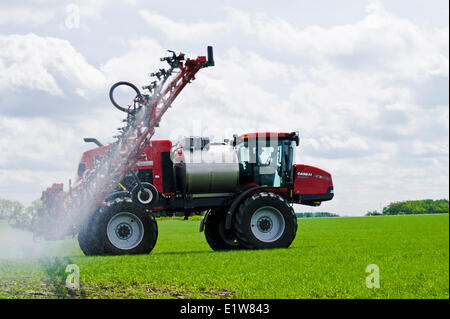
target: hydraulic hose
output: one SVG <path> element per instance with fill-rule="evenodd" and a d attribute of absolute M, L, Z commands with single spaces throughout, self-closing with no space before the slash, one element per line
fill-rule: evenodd
<path fill-rule="evenodd" d="M 119 86 L 123 85 L 131 87 L 136 93 L 137 94 L 136 99 L 140 99 L 143 97 L 142 96 L 138 88 L 133 84 L 128 82 L 122 81 L 115 83 L 111 88 L 109 92 L 109 97 L 113 105 L 118 109 L 123 112 L 129 113 L 133 113 L 137 111 L 138 110 L 131 110 L 127 108 L 125 108 L 119 105 L 114 99 L 113 93 L 115 89 Z"/>

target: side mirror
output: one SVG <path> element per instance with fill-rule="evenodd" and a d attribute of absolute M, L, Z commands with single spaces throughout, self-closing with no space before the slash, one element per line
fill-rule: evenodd
<path fill-rule="evenodd" d="M 299 137 L 299 133 L 300 132 L 296 131 L 289 134 L 292 137 L 296 144 L 296 146 L 299 146 L 300 139 Z"/>
<path fill-rule="evenodd" d="M 237 134 L 233 134 L 233 137 L 232 146 L 235 147 L 237 143 L 237 139 L 238 135 Z"/>

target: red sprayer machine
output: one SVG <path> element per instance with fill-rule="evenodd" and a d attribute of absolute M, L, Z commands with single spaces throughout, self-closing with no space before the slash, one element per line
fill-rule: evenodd
<path fill-rule="evenodd" d="M 78 234 L 80 247 L 86 255 L 123 254 L 149 253 L 155 246 L 158 234 L 157 225 L 154 213 L 163 211 L 168 215 L 183 211 L 186 219 L 192 212 L 204 212 L 200 226 L 210 247 L 215 250 L 252 249 L 289 247 L 297 233 L 297 219 L 292 207 L 294 203 L 316 206 L 333 198 L 333 185 L 330 173 L 313 166 L 294 164 L 295 147 L 299 146 L 299 134 L 295 132 L 261 132 L 236 135 L 221 142 L 211 142 L 208 137 L 188 136 L 176 142 L 151 139 L 162 117 L 183 88 L 194 79 L 197 72 L 204 68 L 214 66 L 213 49 L 208 46 L 208 55 L 191 59 L 169 50 L 170 55 L 162 58 L 170 66 L 151 74 L 158 80 L 143 88 L 145 93 L 129 82 L 118 82 L 111 87 L 110 98 L 115 107 L 126 113 L 125 125 L 113 144 L 103 145 L 94 138 L 85 138 L 85 142 L 94 142 L 97 147 L 84 153 L 78 166 L 76 181 L 65 192 L 62 184 L 54 184 L 42 193 L 43 208 L 33 217 L 31 228 L 37 238 L 56 239 Z M 130 107 L 120 106 L 114 99 L 114 90 L 120 86 L 130 86 L 137 94 Z"/>

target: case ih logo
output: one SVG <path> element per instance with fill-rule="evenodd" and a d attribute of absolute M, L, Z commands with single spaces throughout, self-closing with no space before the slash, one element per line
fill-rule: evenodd
<path fill-rule="evenodd" d="M 310 177 L 314 175 L 312 173 L 304 172 L 297 172 L 297 176 L 302 177 Z"/>
<path fill-rule="evenodd" d="M 305 178 L 312 177 L 314 177 L 320 179 L 330 180 L 332 179 L 326 176 L 319 175 L 307 172 L 297 172 L 297 176 Z"/>

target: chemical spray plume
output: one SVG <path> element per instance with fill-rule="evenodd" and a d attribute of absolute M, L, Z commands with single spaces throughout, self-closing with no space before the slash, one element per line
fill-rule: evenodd
<path fill-rule="evenodd" d="M 119 82 L 134 87 L 138 94 L 133 103 L 128 109 L 121 109 L 127 113 L 126 124 L 121 130 L 114 143 L 102 147 L 104 155 L 93 162 L 92 167 L 88 167 L 73 185 L 69 185 L 69 190 L 64 193 L 63 184 L 54 184 L 42 193 L 43 207 L 33 218 L 29 228 L 34 234 L 35 238 L 54 239 L 61 239 L 68 235 L 76 235 L 81 228 L 92 215 L 108 205 L 108 197 L 118 186 L 120 182 L 126 175 L 131 173 L 146 145 L 150 145 L 150 140 L 163 115 L 184 87 L 191 81 L 199 70 L 211 65 L 203 56 L 184 61 L 184 54 L 178 55 L 174 54 L 161 60 L 169 62 L 170 68 L 164 72 L 159 72 L 158 83 L 153 82 L 151 86 L 144 87 L 151 94 L 144 95 L 132 84 L 125 82 Z M 174 72 L 177 68 L 178 73 Z"/>

